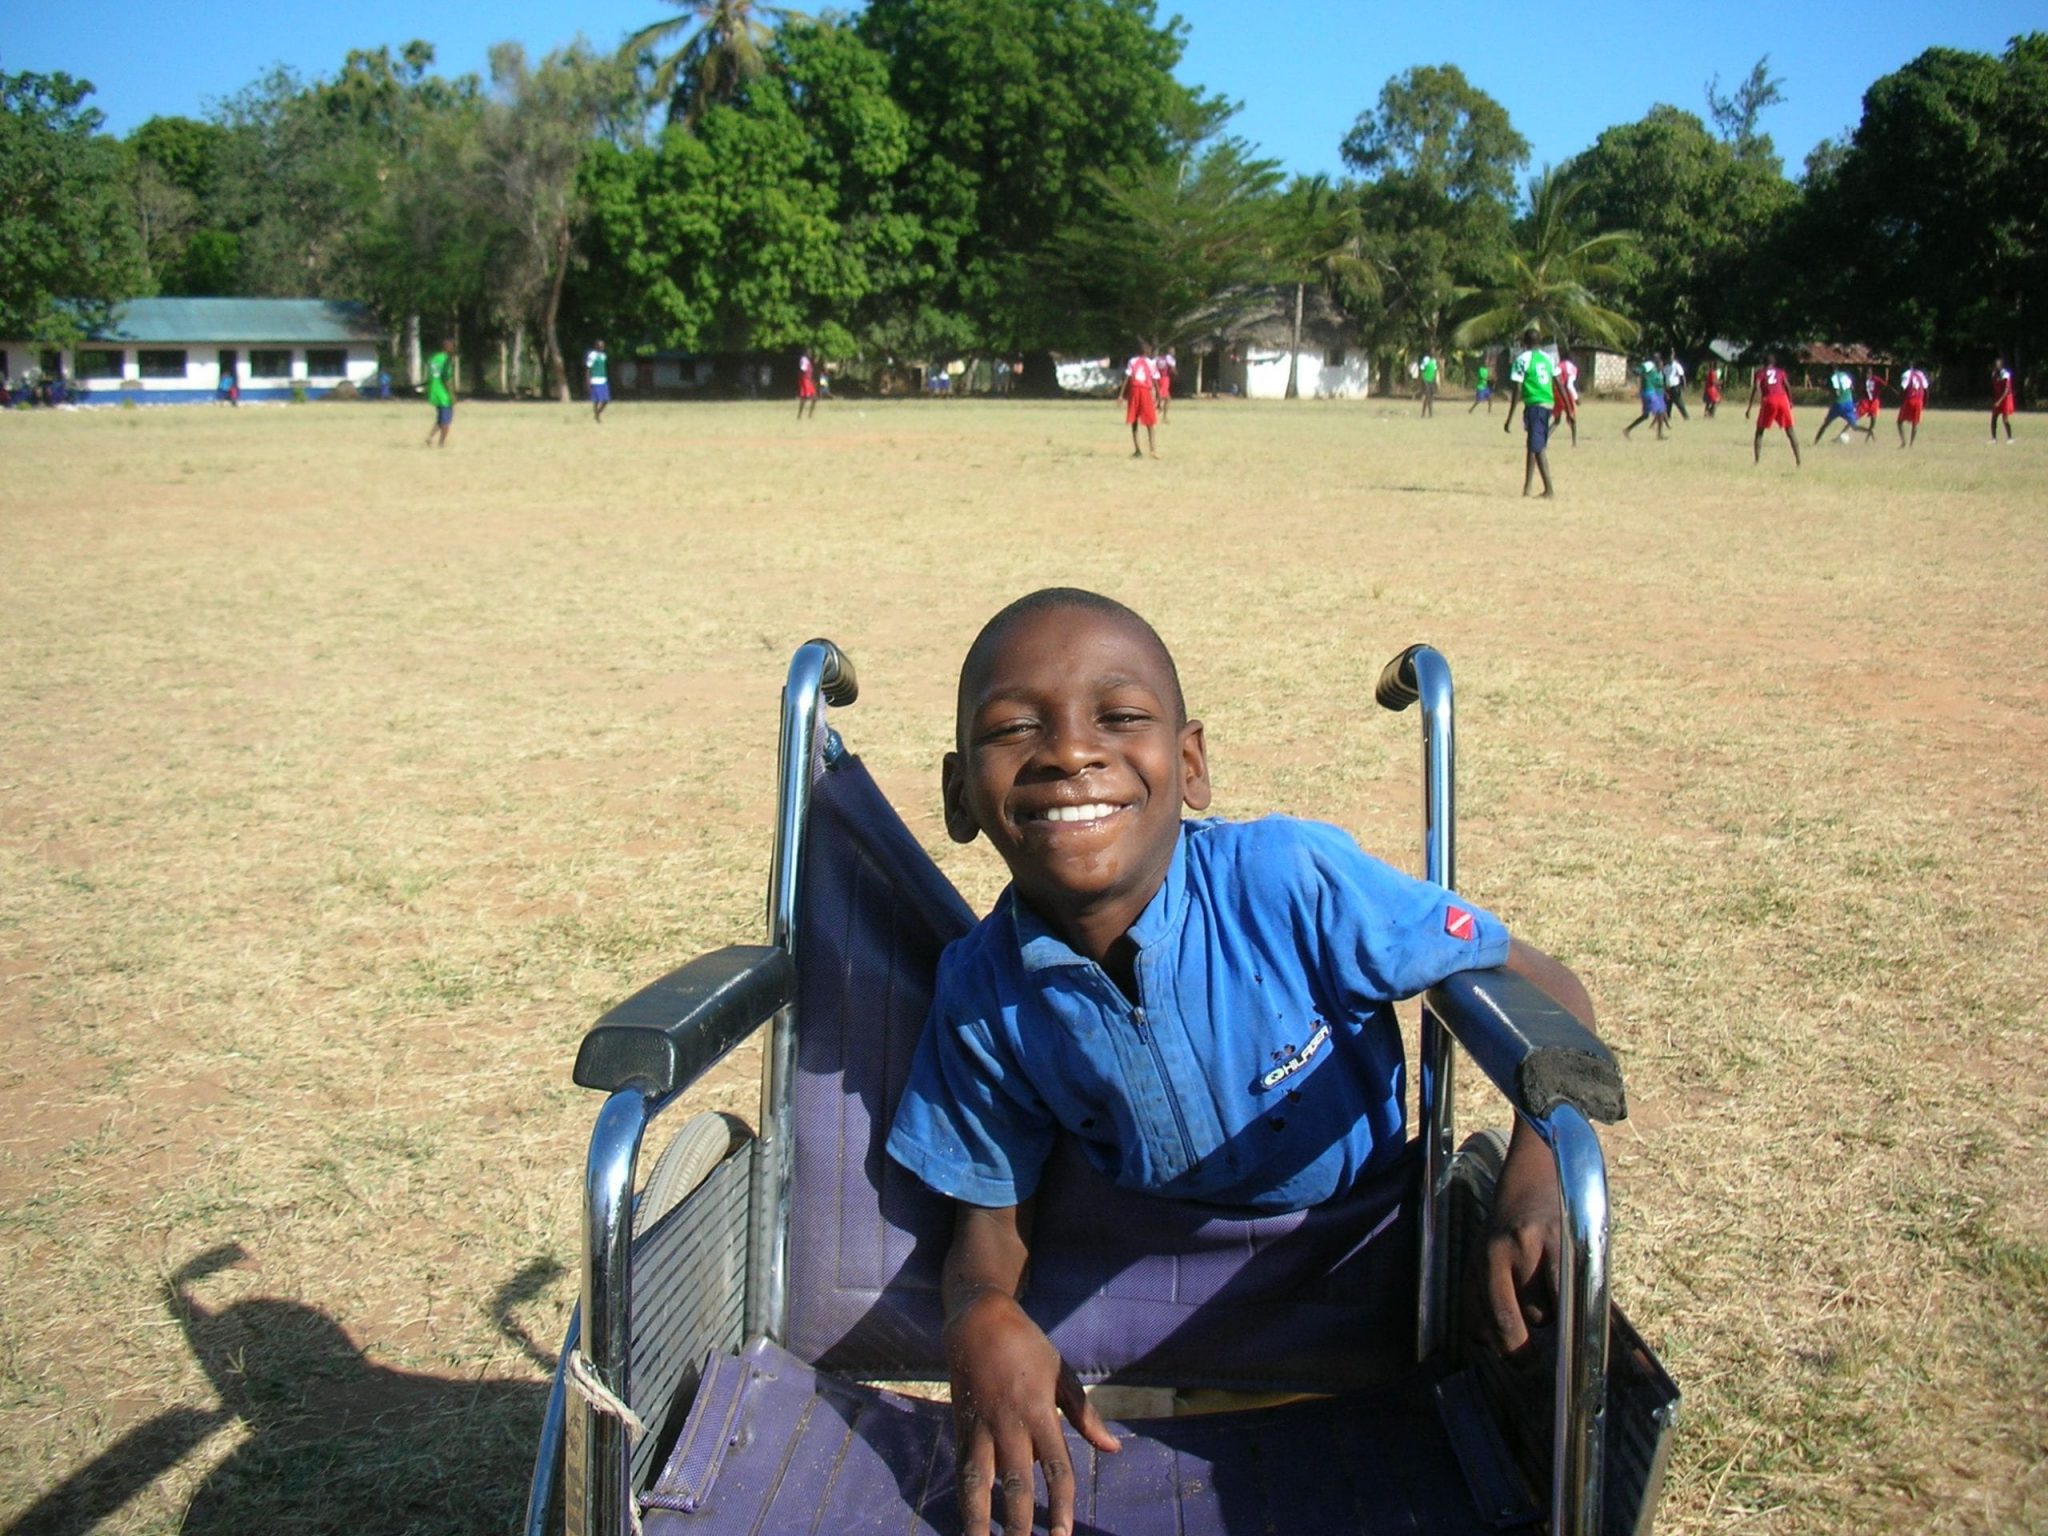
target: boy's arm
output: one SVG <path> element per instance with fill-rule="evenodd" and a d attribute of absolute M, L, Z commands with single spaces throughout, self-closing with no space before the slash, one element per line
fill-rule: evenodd
<path fill-rule="evenodd" d="M 942 1272 L 943 1342 L 949 1366 L 956 1431 L 956 1470 L 963 1532 L 985 1534 L 995 1504 L 1006 1536 L 1029 1536 L 1033 1525 L 1034 1463 L 1042 1466 L 1047 1490 L 1048 1536 L 1072 1536 L 1075 1478 L 1058 1420 L 1062 1413 L 1096 1449 L 1111 1453 L 1121 1448 L 1087 1400 L 1077 1377 L 1017 1302 L 1029 1256 L 1030 1205 L 990 1208 L 955 1202 L 955 1234 Z"/>
<path fill-rule="evenodd" d="M 1503 433 L 1509 432 L 1514 419 L 1515 409 L 1522 389 L 1522 380 L 1510 374 L 1506 387 L 1506 402 L 1508 406 L 1503 425 Z"/>
<path fill-rule="evenodd" d="M 1487 1330 L 1491 1344 L 1506 1355 L 1526 1346 L 1530 1328 L 1550 1320 L 1555 1304 L 1554 1276 L 1561 1251 L 1561 1217 L 1554 1159 L 1538 1134 L 1518 1114 L 1496 1193 L 1486 1248 Z M 1546 953 L 1518 939 L 1511 941 L 1505 969 L 1530 981 L 1591 1029 L 1595 1013 L 1589 996 L 1574 972 Z"/>

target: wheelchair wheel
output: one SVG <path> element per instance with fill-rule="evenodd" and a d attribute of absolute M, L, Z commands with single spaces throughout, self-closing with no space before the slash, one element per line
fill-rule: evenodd
<path fill-rule="evenodd" d="M 634 1225 L 635 1237 L 648 1230 L 699 1186 L 748 1132 L 746 1125 L 735 1117 L 716 1111 L 703 1111 L 688 1120 L 660 1154 L 636 1206 Z"/>

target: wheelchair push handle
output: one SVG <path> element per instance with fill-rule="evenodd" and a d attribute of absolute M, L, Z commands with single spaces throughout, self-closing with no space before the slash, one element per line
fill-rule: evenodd
<path fill-rule="evenodd" d="M 854 703 L 858 695 L 858 682 L 853 664 L 848 656 L 832 641 L 820 637 L 810 640 L 806 645 L 822 647 L 824 654 L 820 677 L 820 687 L 826 702 L 834 708 L 844 708 Z"/>
<path fill-rule="evenodd" d="M 1416 702 L 1420 695 L 1415 666 L 1416 654 L 1428 648 L 1420 643 L 1409 646 L 1388 661 L 1381 671 L 1374 690 L 1375 699 L 1384 709 L 1399 713 Z"/>

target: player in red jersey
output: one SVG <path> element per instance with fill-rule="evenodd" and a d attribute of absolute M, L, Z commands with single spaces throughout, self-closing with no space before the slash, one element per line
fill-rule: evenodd
<path fill-rule="evenodd" d="M 1899 445 L 1902 449 L 1917 441 L 1917 432 L 1930 383 L 1928 375 L 1915 363 L 1904 371 L 1898 385 L 1902 395 L 1897 423 Z M 1907 428 L 1910 424 L 1912 431 L 1909 439 Z"/>
<path fill-rule="evenodd" d="M 1722 395 L 1720 370 L 1717 364 L 1710 363 L 1704 372 L 1702 397 L 1704 406 L 1704 415 L 1710 419 L 1714 416 Z"/>
<path fill-rule="evenodd" d="M 1874 367 L 1867 368 L 1861 383 L 1861 390 L 1857 403 L 1856 412 L 1859 424 L 1865 432 L 1867 445 L 1874 444 L 1875 432 L 1881 417 L 1881 391 L 1886 383 Z"/>
<path fill-rule="evenodd" d="M 1170 349 L 1153 360 L 1158 414 L 1163 423 L 1168 417 L 1178 359 Z"/>
<path fill-rule="evenodd" d="M 814 416 L 818 393 L 816 368 L 811 350 L 807 347 L 801 350 L 797 367 L 797 375 L 799 402 L 798 419 L 803 419 L 807 413 Z"/>
<path fill-rule="evenodd" d="M 1793 452 L 1796 465 L 1804 466 L 1793 424 L 1793 414 L 1788 382 L 1775 354 L 1769 354 L 1754 376 L 1749 402 L 1744 414 L 1746 421 L 1755 409 L 1761 393 L 1762 413 L 1758 417 L 1753 443 L 1753 463 L 1760 462 L 1761 446 L 1765 432 L 1773 426 L 1782 427 Z"/>
<path fill-rule="evenodd" d="M 1134 457 L 1141 457 L 1148 451 L 1153 458 L 1157 457 L 1154 433 L 1158 418 L 1156 390 L 1157 367 L 1141 345 L 1127 363 L 1121 392 L 1126 406 L 1126 421 L 1131 430 Z M 1138 445 L 1138 431 L 1140 424 L 1145 428 L 1146 449 L 1141 451 Z"/>
<path fill-rule="evenodd" d="M 1994 397 L 1991 409 L 1990 433 L 1992 442 L 1998 441 L 1998 431 L 2001 420 L 2004 424 L 2007 443 L 2012 440 L 2012 417 L 2016 408 L 2013 378 L 2002 357 L 1995 360 L 1992 375 Z"/>

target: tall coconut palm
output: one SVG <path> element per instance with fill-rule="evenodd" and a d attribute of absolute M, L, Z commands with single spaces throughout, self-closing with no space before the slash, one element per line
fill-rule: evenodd
<path fill-rule="evenodd" d="M 1530 184 L 1531 213 L 1520 223 L 1504 281 L 1491 286 L 1462 290 L 1458 310 L 1462 318 L 1452 335 L 1455 345 L 1470 346 L 1514 337 L 1533 323 L 1548 337 L 1615 347 L 1626 347 L 1639 332 L 1634 321 L 1600 303 L 1597 295 L 1616 286 L 1622 275 L 1616 260 L 1636 243 L 1633 233 L 1614 231 L 1588 235 L 1573 214 L 1586 188 L 1550 167 Z"/>
<path fill-rule="evenodd" d="M 651 98 L 668 100 L 670 120 L 693 126 L 707 107 L 731 101 L 745 83 L 765 72 L 774 28 L 786 21 L 808 19 L 799 11 L 754 0 L 664 0 L 683 14 L 655 22 L 630 35 L 621 47 L 621 56 L 636 61 L 645 56 L 652 58 Z M 658 51 L 680 41 L 681 45 L 662 57 Z"/>
<path fill-rule="evenodd" d="M 1280 226 L 1285 248 L 1281 256 L 1281 270 L 1292 278 L 1294 292 L 1286 398 L 1298 398 L 1298 361 L 1306 292 L 1310 285 L 1320 286 L 1340 307 L 1378 299 L 1380 288 L 1379 272 L 1366 255 L 1366 234 L 1361 206 L 1352 188 L 1332 184 L 1326 175 L 1318 174 L 1297 179 L 1284 194 Z"/>

